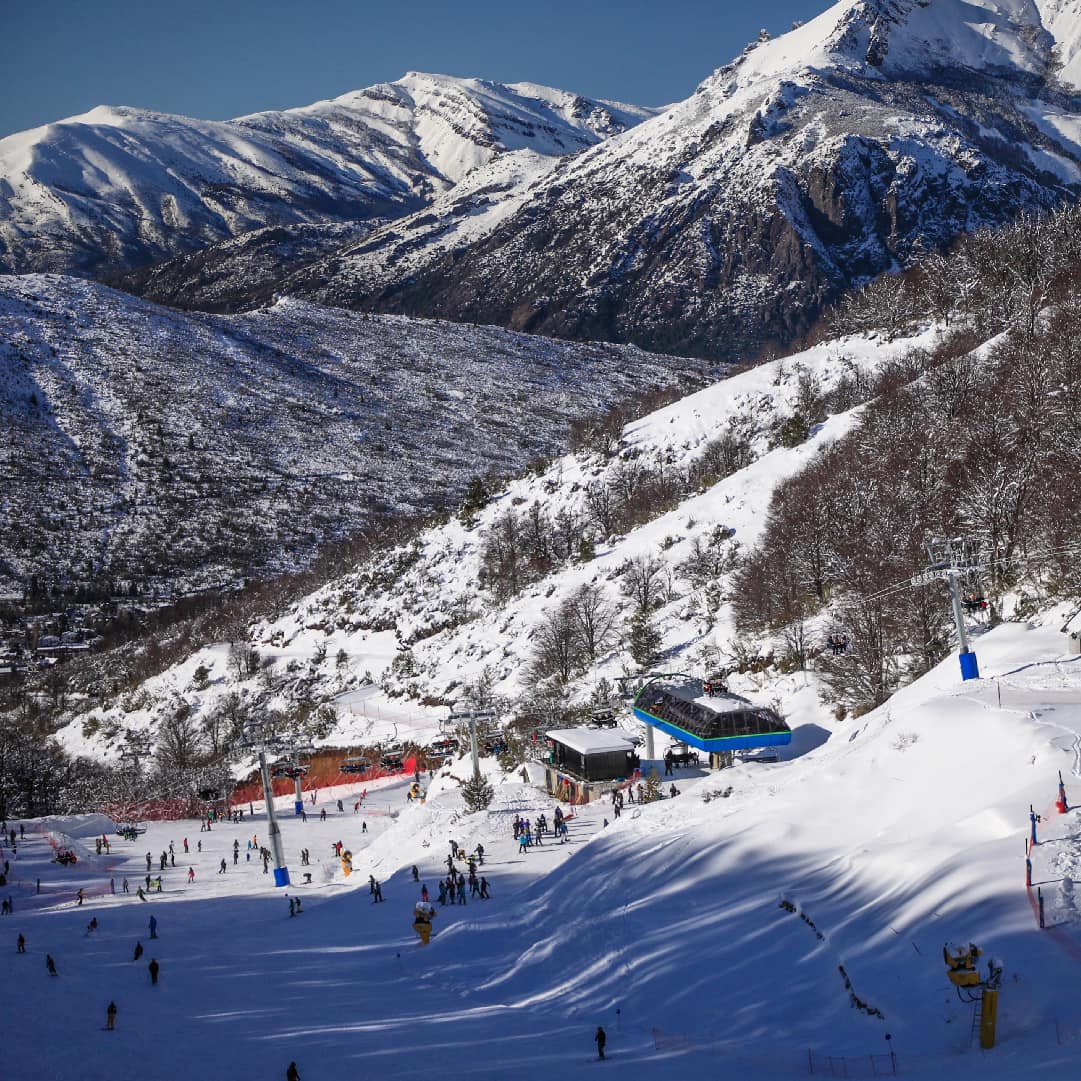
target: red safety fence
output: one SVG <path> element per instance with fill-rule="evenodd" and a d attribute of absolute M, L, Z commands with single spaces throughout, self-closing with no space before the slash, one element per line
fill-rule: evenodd
<path fill-rule="evenodd" d="M 405 759 L 402 770 L 392 771 L 377 767 L 363 773 L 324 772 L 306 774 L 301 780 L 302 793 L 342 786 L 366 785 L 383 778 L 413 775 L 417 769 L 417 759 Z M 261 780 L 255 780 L 237 787 L 229 798 L 230 805 L 250 803 L 263 800 L 263 788 Z M 272 779 L 273 796 L 283 797 L 295 795 L 296 780 L 286 777 Z"/>

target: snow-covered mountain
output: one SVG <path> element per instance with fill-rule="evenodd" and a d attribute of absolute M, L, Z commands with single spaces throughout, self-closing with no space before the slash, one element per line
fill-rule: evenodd
<path fill-rule="evenodd" d="M 546 158 L 577 152 L 638 122 L 653 112 L 528 83 L 506 84 L 409 72 L 404 78 L 297 109 L 259 113 L 225 122 L 202 121 L 132 108 L 100 106 L 85 114 L 0 139 L 0 268 L 9 272 L 56 271 L 95 274 L 144 265 L 267 226 L 334 223 L 397 216 L 420 207 L 502 153 L 528 149 Z"/>
<path fill-rule="evenodd" d="M 674 365 L 631 347 L 575 345 L 483 327 L 358 314 L 287 300 L 244 316 L 184 315 L 80 279 L 49 276 L 0 276 L 0 546 L 0 592 L 19 591 L 33 574 L 43 582 L 85 583 L 134 578 L 185 589 L 211 585 L 254 571 L 274 572 L 305 564 L 321 545 L 382 519 L 455 505 L 471 477 L 518 473 L 528 462 L 563 450 L 571 423 L 651 387 L 703 379 L 698 361 Z"/>
<path fill-rule="evenodd" d="M 731 358 L 795 337 L 846 287 L 906 264 L 921 250 L 943 247 L 964 231 L 1076 198 L 1081 189 L 1081 8 L 1065 0 L 842 0 L 821 15 L 777 39 L 760 41 L 708 78 L 688 100 L 540 176 L 482 189 L 376 232 L 292 277 L 287 288 L 325 303 L 483 321 L 560 336 L 630 340 L 657 349 Z"/>

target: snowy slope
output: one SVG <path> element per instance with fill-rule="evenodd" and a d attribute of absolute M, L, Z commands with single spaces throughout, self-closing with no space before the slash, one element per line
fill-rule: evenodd
<path fill-rule="evenodd" d="M 143 265 L 263 226 L 329 223 L 403 214 L 424 204 L 503 152 L 526 149 L 551 157 L 579 151 L 651 114 L 650 110 L 588 99 L 567 92 L 526 84 L 509 85 L 411 72 L 395 83 L 381 84 L 298 109 L 260 113 L 225 122 L 202 121 L 126 107 L 101 106 L 85 114 L 0 139 L 0 268 L 10 271 L 44 270 L 94 273 Z"/>
<path fill-rule="evenodd" d="M 920 250 L 945 246 L 960 233 L 1076 197 L 1081 188 L 1080 107 L 1073 80 L 1080 33 L 1076 4 L 942 0 L 842 0 L 817 18 L 774 40 L 754 44 L 703 82 L 692 97 L 500 198 L 509 213 L 482 215 L 474 227 L 474 207 L 463 203 L 458 231 L 443 220 L 434 244 L 428 219 L 370 237 L 347 253 L 317 262 L 299 290 L 326 303 L 485 321 L 562 336 L 632 340 L 655 348 L 730 359 L 793 340 L 843 289 L 905 264 Z"/>
<path fill-rule="evenodd" d="M 436 1057 L 482 1080 L 594 1077 L 593 1030 L 606 1027 L 611 1068 L 633 1081 L 661 1075 L 699 1081 L 725 1076 L 764 1081 L 808 1076 L 889 1076 L 891 1050 L 902 1077 L 996 1081 L 1075 1075 L 1081 1067 L 1081 919 L 1073 902 L 1081 816 L 1051 809 L 1059 769 L 1077 800 L 1081 711 L 1081 663 L 1062 654 L 1061 610 L 1026 624 L 1004 624 L 979 639 L 984 680 L 961 686 L 953 658 L 798 761 L 677 778 L 681 795 L 614 816 L 608 803 L 574 809 L 568 845 L 547 843 L 520 855 L 509 833 L 513 815 L 552 815 L 552 801 L 514 776 L 500 777 L 490 812 L 465 816 L 454 780 L 436 776 L 424 805 L 407 804 L 403 781 L 372 789 L 360 814 L 352 812 L 360 785 L 318 792 L 303 823 L 279 800 L 286 858 L 296 886 L 276 892 L 245 845 L 267 840 L 261 804 L 238 825 L 217 825 L 207 835 L 193 822 L 153 823 L 134 845 L 114 837 L 111 855 L 95 856 L 88 822 L 28 822 L 7 890 L 16 912 L 4 926 L 26 936 L 27 955 L 8 955 L 7 972 L 20 991 L 7 1002 L 7 1021 L 19 1035 L 4 1047 L 5 1071 L 43 1079 L 96 1081 L 122 1076 L 266 1078 L 296 1062 L 302 1077 L 430 1078 Z M 971 1045 L 971 1013 L 946 982 L 940 949 L 945 941 L 974 942 L 1005 965 L 995 1050 L 983 1053 Z M 410 925 L 422 883 L 434 894 L 451 838 L 468 851 L 482 841 L 491 900 L 437 908 L 431 945 L 422 948 Z M 1030 802 L 1045 816 L 1033 860 L 1053 930 L 1039 930 L 1025 885 L 1022 851 Z M 147 851 L 155 857 L 173 843 L 178 859 L 163 872 L 164 892 L 138 902 Z M 49 863 L 50 848 L 71 838 L 82 858 L 74 869 Z M 354 874 L 346 879 L 329 849 L 339 839 L 353 852 Z M 118 1006 L 117 1032 L 101 1032 L 108 1001 Z M 385 904 L 370 903 L 368 874 L 381 881 Z M 159 985 L 151 988 L 145 966 L 152 956 L 162 965 Z M 285 894 L 302 899 L 303 915 L 290 920 Z M 45 952 L 54 957 L 59 976 L 46 975 Z M 136 939 L 146 950 L 140 963 L 130 961 Z M 157 919 L 157 940 L 146 938 L 149 915 Z M 312 852 L 311 868 L 298 865 L 304 847 Z"/>
<path fill-rule="evenodd" d="M 734 639 L 730 615 L 717 598 L 690 581 L 681 567 L 698 545 L 724 562 L 757 540 L 774 486 L 851 428 L 859 409 L 831 417 L 809 440 L 793 448 L 771 447 L 777 428 L 795 411 L 803 380 L 811 378 L 825 390 L 860 371 L 868 377 L 886 362 L 936 340 L 933 329 L 916 338 L 886 343 L 868 337 L 829 343 L 716 383 L 626 427 L 620 455 L 606 460 L 590 452 L 556 458 L 546 470 L 513 480 L 470 522 L 458 517 L 426 531 L 293 606 L 287 614 L 252 627 L 251 638 L 274 678 L 270 691 L 265 677 L 237 680 L 224 646 L 209 646 L 146 684 L 142 702 L 119 701 L 75 719 L 60 735 L 71 752 L 107 757 L 123 730 L 154 731 L 180 695 L 197 719 L 211 713 L 225 696 L 237 693 L 259 707 L 289 711 L 299 695 L 334 705 L 338 723 L 322 742 L 331 745 L 367 743 L 395 734 L 425 743 L 432 737 L 447 709 L 421 705 L 420 699 L 460 699 L 465 685 L 488 681 L 490 692 L 510 702 L 528 699 L 531 689 L 528 667 L 539 622 L 584 583 L 598 583 L 614 607 L 624 607 L 620 575 L 626 561 L 647 554 L 656 556 L 670 585 L 657 619 L 668 665 L 692 671 L 721 662 Z M 614 481 L 628 467 L 688 467 L 716 437 L 732 430 L 743 434 L 756 461 L 624 535 L 606 536 L 586 518 L 589 485 Z M 536 505 L 549 516 L 581 520 L 596 539 L 594 558 L 559 567 L 501 606 L 479 587 L 483 538 L 508 509 L 525 514 Z M 732 685 L 767 701 L 782 694 L 793 723 L 808 725 L 798 744 L 819 742 L 833 721 L 803 676 L 772 677 L 768 684 L 750 673 Z M 601 678 L 612 681 L 634 667 L 621 634 L 614 635 L 604 653 L 572 687 L 572 698 L 585 703 Z M 197 691 L 191 680 L 199 664 L 214 676 L 211 688 Z M 410 671 L 400 668 L 406 647 L 411 659 Z M 361 685 L 366 672 L 382 687 Z"/>
<path fill-rule="evenodd" d="M 0 452 L 0 592 L 21 589 L 34 573 L 44 582 L 142 579 L 181 590 L 217 585 L 246 574 L 276 572 L 305 565 L 321 545 L 383 519 L 456 504 L 471 476 L 518 473 L 530 460 L 563 450 L 570 423 L 651 386 L 686 378 L 700 386 L 698 363 L 669 364 L 633 348 L 571 345 L 499 330 L 384 317 L 372 318 L 289 300 L 239 317 L 185 315 L 79 279 L 47 276 L 0 276 L 0 426 L 11 435 Z"/>

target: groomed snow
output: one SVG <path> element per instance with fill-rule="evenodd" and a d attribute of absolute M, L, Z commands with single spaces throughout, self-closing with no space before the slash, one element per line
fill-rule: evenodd
<path fill-rule="evenodd" d="M 111 856 L 86 855 L 73 869 L 50 864 L 44 824 L 28 823 L 7 889 L 15 914 L 6 917 L 4 1077 L 100 1081 L 129 1077 L 279 1079 L 294 1059 L 303 1078 L 417 1079 L 448 1070 L 484 1080 L 594 1077 L 593 1031 L 602 1023 L 619 1077 L 764 1081 L 807 1076 L 809 1056 L 847 1056 L 848 1076 L 870 1076 L 868 1055 L 896 1052 L 902 1077 L 997 1080 L 1076 1076 L 1081 1064 L 1081 924 L 1073 889 L 1081 861 L 1081 812 L 1057 815 L 1052 808 L 1060 768 L 1072 798 L 1081 800 L 1081 662 L 1059 629 L 1075 612 L 1062 607 L 1026 624 L 1005 624 L 974 638 L 985 679 L 962 685 L 954 656 L 874 713 L 844 724 L 833 739 L 794 762 L 677 773 L 680 796 L 615 815 L 609 803 L 574 809 L 569 841 L 519 853 L 509 830 L 514 815 L 552 814 L 553 802 L 512 774 L 496 778 L 496 802 L 487 814 L 464 815 L 454 775 L 468 771 L 466 759 L 433 780 L 425 805 L 406 802 L 404 781 L 372 789 L 360 814 L 352 810 L 357 786 L 319 793 L 305 823 L 283 813 L 282 832 L 293 880 L 310 870 L 313 882 L 277 891 L 245 849 L 252 834 L 265 843 L 264 814 L 202 834 L 196 822 L 152 823 L 135 844 L 114 837 Z M 946 982 L 940 949 L 945 941 L 975 942 L 1005 964 L 996 1050 L 970 1048 L 971 1013 Z M 421 946 L 410 924 L 423 883 L 434 894 L 451 842 L 470 851 L 482 841 L 492 900 L 439 909 L 430 946 Z M 1051 930 L 1039 930 L 1024 882 L 1023 851 L 1030 802 L 1043 817 L 1033 863 Z M 171 841 L 179 854 L 159 896 L 111 895 L 108 881 L 137 883 Z M 354 874 L 346 880 L 330 849 L 339 838 L 354 854 Z M 108 1001 L 118 1005 L 117 1031 L 102 1032 Z M 381 881 L 386 904 L 371 904 L 368 874 Z M 839 965 L 858 998 L 882 1018 L 852 1007 Z M 151 956 L 161 963 L 161 983 L 151 988 L 146 967 Z M 303 915 L 290 920 L 285 893 L 303 899 Z M 158 918 L 158 941 L 146 938 L 150 914 Z M 302 846 L 312 850 L 312 868 L 298 865 Z M 13 951 L 17 933 L 26 935 L 27 955 Z M 130 960 L 137 939 L 147 950 L 139 964 Z M 46 974 L 45 953 L 55 958 L 59 976 Z"/>

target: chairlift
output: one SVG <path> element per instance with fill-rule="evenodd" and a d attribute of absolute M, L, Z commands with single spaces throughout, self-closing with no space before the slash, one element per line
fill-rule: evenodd
<path fill-rule="evenodd" d="M 842 631 L 834 631 L 829 634 L 825 641 L 825 646 L 833 656 L 839 656 L 843 655 L 848 651 L 850 643 L 849 636 Z"/>
<path fill-rule="evenodd" d="M 976 592 L 971 592 L 964 595 L 962 599 L 962 604 L 966 611 L 972 614 L 986 611 L 988 607 L 988 603 L 986 599 L 983 595 Z"/>

